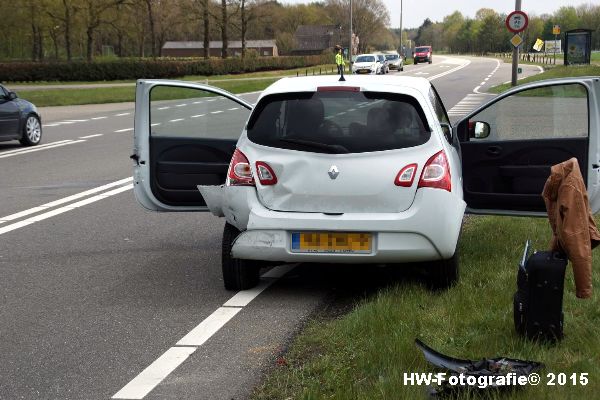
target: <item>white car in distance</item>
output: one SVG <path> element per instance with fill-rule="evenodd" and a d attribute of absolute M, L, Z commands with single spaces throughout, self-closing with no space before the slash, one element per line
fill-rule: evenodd
<path fill-rule="evenodd" d="M 139 203 L 149 210 L 170 211 L 211 212 L 226 219 L 222 243 L 222 266 L 225 288 L 233 290 L 249 289 L 258 283 L 260 267 L 275 263 L 301 262 L 370 264 L 421 262 L 435 288 L 446 288 L 457 282 L 459 269 L 458 242 L 465 210 L 479 214 L 545 215 L 545 207 L 540 194 L 551 166 L 576 156 L 586 183 L 592 212 L 600 211 L 600 80 L 596 77 L 541 81 L 517 87 L 498 96 L 450 127 L 446 111 L 433 85 L 425 78 L 350 76 L 342 83 L 334 76 L 280 79 L 262 92 L 255 106 L 224 90 L 205 85 L 167 80 L 141 80 L 137 81 L 134 146 L 134 192 Z"/>
<path fill-rule="evenodd" d="M 376 54 L 362 54 L 357 56 L 352 66 L 352 74 L 384 74 L 383 65 Z"/>

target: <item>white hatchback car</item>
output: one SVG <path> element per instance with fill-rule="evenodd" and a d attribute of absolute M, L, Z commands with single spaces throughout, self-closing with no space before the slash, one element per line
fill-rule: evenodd
<path fill-rule="evenodd" d="M 193 83 L 161 80 L 141 80 L 137 82 L 134 151 L 134 186 L 137 199 L 146 209 L 161 211 L 209 211 L 226 218 L 222 247 L 222 265 L 225 288 L 235 290 L 251 288 L 259 281 L 259 268 L 273 262 L 361 263 L 366 264 L 420 262 L 430 271 L 432 285 L 443 289 L 458 281 L 457 244 L 466 207 L 472 213 L 516 215 L 545 215 L 545 207 L 540 194 L 552 165 L 576 156 L 583 171 L 593 212 L 600 210 L 599 184 L 600 180 L 600 83 L 597 77 L 543 81 L 518 87 L 496 97 L 455 124 L 453 130 L 435 88 L 424 78 L 352 76 L 341 82 L 334 76 L 280 79 L 261 93 L 255 106 L 241 98 L 217 88 Z"/>
<path fill-rule="evenodd" d="M 352 74 L 384 74 L 384 64 L 380 60 L 377 54 L 359 54 L 352 65 Z"/>

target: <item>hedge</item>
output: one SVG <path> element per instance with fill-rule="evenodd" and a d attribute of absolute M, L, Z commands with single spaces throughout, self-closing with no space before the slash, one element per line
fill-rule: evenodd
<path fill-rule="evenodd" d="M 297 68 L 307 67 L 322 64 L 332 63 L 333 56 L 327 55 L 310 56 L 252 57 L 245 58 L 211 59 L 188 58 L 182 59 L 167 58 L 155 59 L 124 59 L 105 61 L 87 62 L 83 61 L 65 62 L 24 62 L 0 63 L 0 81 L 13 82 L 58 81 L 106 81 L 117 80 L 176 78 L 188 75 L 201 75 L 205 76 Z"/>

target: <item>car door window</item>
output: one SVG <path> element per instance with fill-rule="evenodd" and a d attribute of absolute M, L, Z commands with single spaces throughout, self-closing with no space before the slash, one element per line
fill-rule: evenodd
<path fill-rule="evenodd" d="M 214 139 L 238 139 L 242 129 L 251 111 L 236 102 L 224 96 L 201 90 L 171 86 L 156 86 L 151 90 L 150 124 L 152 137 L 168 137 Z"/>
<path fill-rule="evenodd" d="M 480 121 L 489 124 L 490 130 L 489 136 L 474 140 L 493 141 L 507 141 L 518 140 L 584 137 L 588 137 L 588 124 L 587 89 L 581 84 L 566 84 L 525 90 L 496 103 L 472 117 L 470 121 Z"/>
<path fill-rule="evenodd" d="M 444 106 L 436 90 L 432 86 L 429 93 L 429 97 L 439 122 L 442 123 L 450 123 Z"/>

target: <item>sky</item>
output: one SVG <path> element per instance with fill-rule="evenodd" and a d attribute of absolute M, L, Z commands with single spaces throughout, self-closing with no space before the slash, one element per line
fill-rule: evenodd
<path fill-rule="evenodd" d="M 456 10 L 460 11 L 463 15 L 473 18 L 477 10 L 484 7 L 493 9 L 500 13 L 508 13 L 514 10 L 515 4 L 514 0 L 421 0 L 402 0 L 403 4 L 403 24 L 404 28 L 415 28 L 421 25 L 426 18 L 430 18 L 433 22 L 442 21 L 445 16 L 452 14 Z M 539 15 L 546 13 L 552 13 L 563 6 L 578 6 L 582 4 L 587 4 L 600 5 L 600 0 L 522 0 L 522 10 L 528 13 Z M 401 0 L 383 0 L 387 7 L 390 13 L 390 26 L 393 28 L 398 28 L 400 23 L 400 6 Z M 282 3 L 310 3 L 310 0 L 278 0 Z"/>

